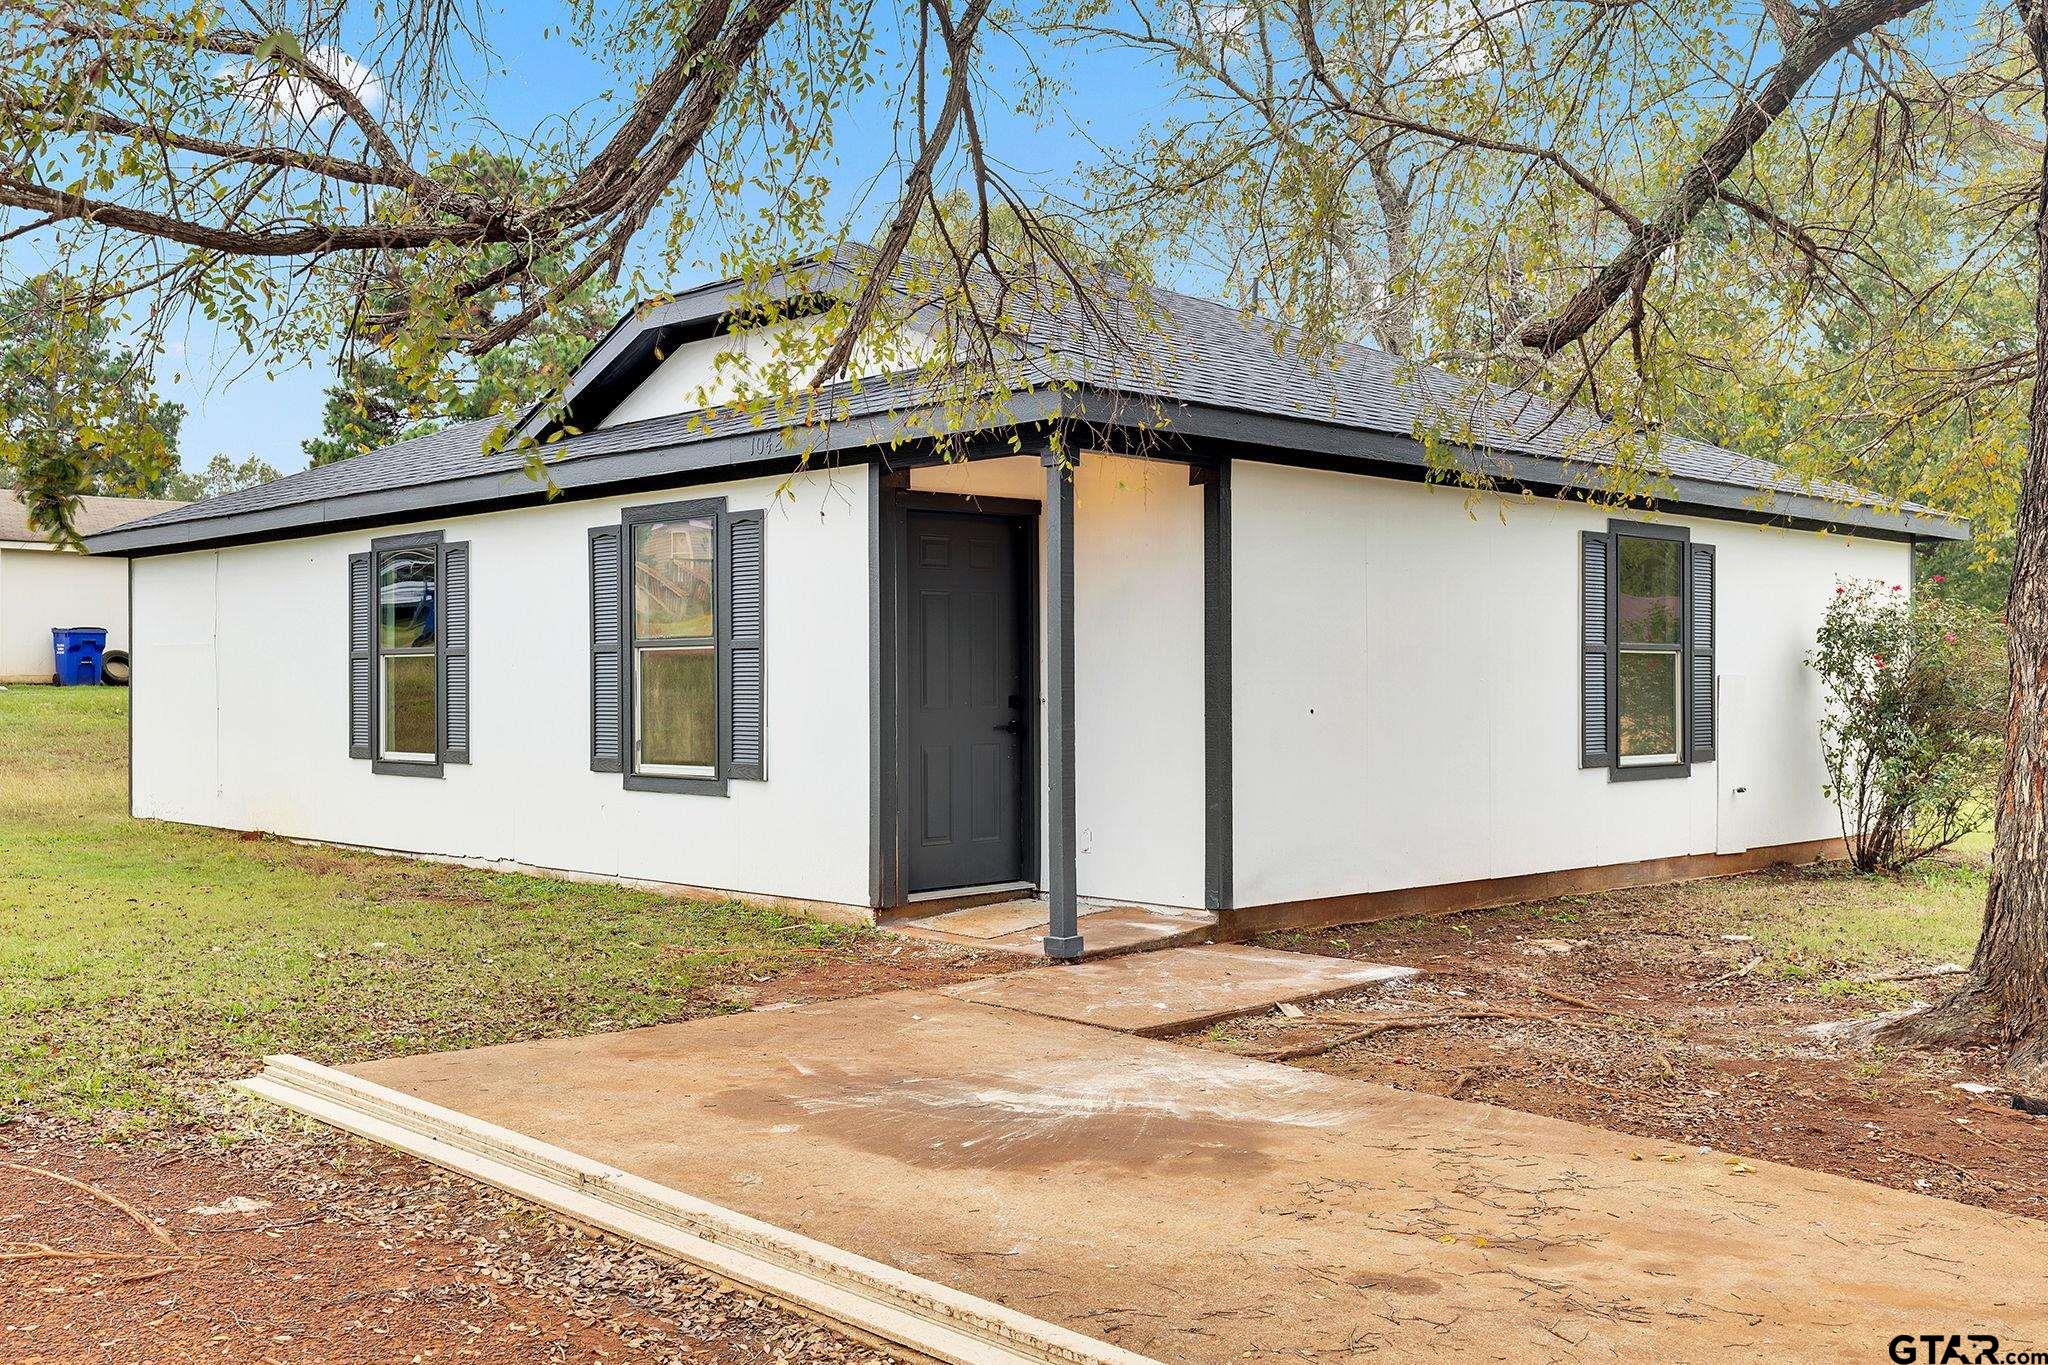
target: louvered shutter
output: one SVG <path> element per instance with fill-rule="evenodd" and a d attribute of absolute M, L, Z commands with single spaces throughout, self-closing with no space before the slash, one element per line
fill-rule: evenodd
<path fill-rule="evenodd" d="M 443 546 L 440 573 L 441 600 L 437 636 L 441 653 L 442 721 L 442 762 L 466 765 L 470 760 L 470 628 L 471 602 L 470 547 L 466 541 Z"/>
<path fill-rule="evenodd" d="M 591 528 L 589 532 L 589 562 L 591 638 L 590 681 L 590 767 L 595 772 L 623 772 L 624 739 L 623 730 L 623 534 L 620 525 Z"/>
<path fill-rule="evenodd" d="M 726 636 L 722 652 L 727 675 L 726 694 L 730 710 L 728 776 L 735 780 L 765 780 L 765 641 L 764 512 L 754 510 L 736 513 L 727 518 L 727 585 Z"/>
<path fill-rule="evenodd" d="M 1612 711 L 1611 604 L 1614 543 L 1610 534 L 1582 531 L 1581 660 L 1581 706 L 1582 768 L 1605 767 L 1612 763 Z"/>
<path fill-rule="evenodd" d="M 1694 762 L 1713 761 L 1716 751 L 1716 582 L 1715 547 L 1708 545 L 1692 544 L 1690 548 L 1688 739 L 1690 759 Z"/>
<path fill-rule="evenodd" d="M 373 556 L 368 553 L 350 554 L 348 563 L 349 607 L 349 756 L 355 759 L 373 758 L 372 705 L 373 633 L 372 593 L 373 589 Z"/>

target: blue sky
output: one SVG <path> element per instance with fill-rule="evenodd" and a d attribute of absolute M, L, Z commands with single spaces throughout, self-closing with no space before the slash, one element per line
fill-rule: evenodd
<path fill-rule="evenodd" d="M 238 460 L 256 454 L 286 473 L 304 466 L 301 442 L 319 430 L 324 390 L 332 380 L 331 363 L 267 370 L 240 352 L 238 343 L 199 321 L 172 338 L 174 351 L 159 371 L 159 390 L 187 407 L 179 447 L 186 467 L 197 468 L 221 451 Z M 989 141 L 1021 185 L 1070 183 L 1076 166 L 1088 157 L 1091 139 L 1121 143 L 1156 113 L 1163 81 L 1122 61 L 1089 57 L 1069 69 L 1075 96 L 1053 102 L 1060 112 L 1040 124 L 992 108 L 985 110 Z M 498 58 L 497 69 L 481 88 L 487 114 L 512 132 L 596 99 L 611 82 L 611 73 L 545 29 L 561 14 L 555 5 L 513 4 L 495 14 L 488 35 Z M 890 137 L 889 112 L 878 107 L 841 120 L 844 163 L 858 169 L 874 165 L 887 147 L 858 147 L 863 128 L 884 141 Z M 1022 80 L 1021 68 L 997 65 L 997 75 Z M 883 205 L 870 202 L 865 217 L 878 215 Z"/>

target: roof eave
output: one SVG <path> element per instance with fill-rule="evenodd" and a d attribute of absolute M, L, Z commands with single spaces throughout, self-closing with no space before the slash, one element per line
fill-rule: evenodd
<path fill-rule="evenodd" d="M 752 430 L 680 443 L 667 443 L 562 459 L 547 466 L 554 494 L 521 469 L 502 470 L 389 489 L 327 497 L 289 505 L 110 531 L 87 539 L 88 550 L 96 554 L 139 556 L 180 552 L 254 541 L 320 535 L 358 527 L 443 516 L 464 516 L 546 501 L 552 496 L 585 498 L 746 473 L 867 458 L 874 452 L 931 437 L 927 409 L 919 407 L 839 419 L 805 430 L 806 443 L 792 446 L 788 427 Z M 1011 397 L 1005 419 L 989 422 L 982 430 L 1010 429 L 1058 419 L 1062 397 L 1051 390 L 1032 390 Z"/>
<path fill-rule="evenodd" d="M 1149 425 L 1162 434 L 1252 448 L 1246 457 L 1416 478 L 1432 469 L 1426 446 L 1412 435 L 1366 429 L 1308 418 L 1265 414 L 1209 405 L 1166 403 L 1164 422 Z M 1954 516 L 1846 502 L 1815 494 L 1796 494 L 1680 476 L 1666 476 L 1656 494 L 1629 500 L 1658 510 L 1910 540 L 1965 541 L 1971 538 L 1971 522 Z M 1507 487 L 1590 499 L 1610 495 L 1601 466 L 1590 462 L 1566 462 L 1543 456 L 1461 447 L 1487 473 Z M 1070 407 L 1072 417 L 1115 424 L 1132 397 L 1097 392 L 1080 396 Z"/>

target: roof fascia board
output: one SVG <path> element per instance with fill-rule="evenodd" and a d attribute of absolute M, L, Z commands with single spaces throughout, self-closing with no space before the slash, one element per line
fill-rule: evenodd
<path fill-rule="evenodd" d="M 470 515 L 548 501 L 546 490 L 520 468 L 130 530 L 117 529 L 86 539 L 92 553 L 137 557 L 218 547 L 244 542 L 313 536 L 406 520 Z M 817 466 L 835 459 L 877 459 L 877 451 L 927 435 L 918 424 L 919 412 L 880 413 L 829 423 L 817 430 L 818 442 L 797 452 L 789 448 L 782 429 L 748 431 L 694 442 L 576 457 L 548 466 L 558 499 L 587 499 L 653 486 L 676 486 L 751 473 L 793 468 L 802 458 Z M 1057 418 L 1059 395 L 1036 391 L 1014 396 L 1004 430 Z M 894 468 L 929 462 L 911 453 L 880 455 Z M 1011 453 L 1005 445 L 989 455 Z"/>
<path fill-rule="evenodd" d="M 1414 437 L 1304 419 L 1160 400 L 1157 408 L 1166 421 L 1150 425 L 1153 433 L 1227 445 L 1238 458 L 1415 479 L 1430 469 L 1425 445 Z M 1783 493 L 1684 477 L 1666 476 L 1667 495 L 1634 500 L 1655 510 L 1711 516 L 1722 519 L 1915 540 L 1967 541 L 1972 531 L 1966 519 L 1841 502 L 1817 495 Z M 1512 488 L 1589 499 L 1600 497 L 1599 466 L 1588 463 L 1566 464 L 1551 458 L 1463 447 L 1482 469 Z M 1129 411 L 1141 399 L 1098 391 L 1076 394 L 1068 409 L 1072 419 L 1133 425 Z"/>

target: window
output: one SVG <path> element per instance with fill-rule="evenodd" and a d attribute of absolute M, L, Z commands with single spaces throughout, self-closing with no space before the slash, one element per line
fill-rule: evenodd
<path fill-rule="evenodd" d="M 716 613 L 714 609 L 716 520 L 707 516 L 667 521 L 642 522 L 632 525 L 632 744 L 635 771 L 647 774 L 706 778 L 716 776 L 718 763 L 718 657 Z"/>
<path fill-rule="evenodd" d="M 1686 776 L 1691 764 L 1715 758 L 1715 547 L 1692 543 L 1686 527 L 1616 521 L 1603 533 L 1582 534 L 1581 695 L 1582 766 L 1608 768 L 1615 779 Z"/>
<path fill-rule="evenodd" d="M 377 558 L 377 633 L 378 691 L 381 698 L 378 757 L 390 761 L 433 762 L 437 759 L 439 724 L 436 616 L 438 552 L 431 548 L 384 551 Z"/>
<path fill-rule="evenodd" d="M 765 781 L 766 727 L 764 513 L 760 510 L 729 512 L 723 497 L 627 508 L 618 522 L 588 530 L 591 642 L 590 703 L 591 770 L 622 773 L 628 789 L 725 795 L 729 781 Z"/>
<path fill-rule="evenodd" d="M 1682 650 L 1683 544 L 1676 540 L 1621 534 L 1616 537 L 1617 631 L 1618 655 L 1616 674 L 1618 730 L 1617 760 L 1623 767 L 1681 762 L 1681 654 Z"/>
<path fill-rule="evenodd" d="M 469 544 L 444 542 L 439 531 L 376 539 L 367 552 L 350 556 L 349 748 L 351 757 L 370 760 L 377 773 L 440 777 L 443 765 L 469 762 Z"/>

